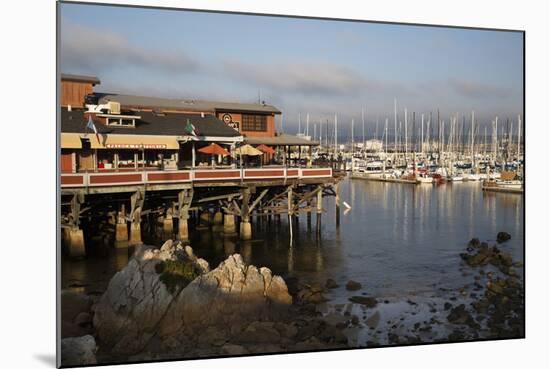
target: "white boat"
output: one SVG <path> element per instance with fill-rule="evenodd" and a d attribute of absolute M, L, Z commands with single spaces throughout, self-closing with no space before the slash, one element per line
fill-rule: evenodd
<path fill-rule="evenodd" d="M 429 176 L 417 176 L 417 180 L 422 184 L 432 184 L 433 182 L 433 178 Z"/>
<path fill-rule="evenodd" d="M 465 180 L 472 181 L 478 181 L 482 178 L 480 174 L 467 174 L 464 178 Z"/>
<path fill-rule="evenodd" d="M 497 180 L 496 183 L 498 187 L 504 188 L 517 189 L 521 189 L 523 185 L 523 182 L 520 180 Z"/>

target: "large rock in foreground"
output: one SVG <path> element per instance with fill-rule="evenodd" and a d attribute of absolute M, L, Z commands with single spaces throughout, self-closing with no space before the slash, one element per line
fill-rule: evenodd
<path fill-rule="evenodd" d="M 96 353 L 96 343 L 94 337 L 90 335 L 86 335 L 81 337 L 65 338 L 61 340 L 61 348 L 62 366 L 71 366 L 92 365 L 97 364 L 95 353 Z"/>
<path fill-rule="evenodd" d="M 112 348 L 111 353 L 127 355 L 139 353 L 151 342 L 169 342 L 175 338 L 195 335 L 202 329 L 213 326 L 228 326 L 266 319 L 273 319 L 284 315 L 292 301 L 284 281 L 281 277 L 272 275 L 269 269 L 245 265 L 240 255 L 236 254 L 229 257 L 211 272 L 207 262 L 194 256 L 191 247 L 169 241 L 159 249 L 148 248 L 137 250 L 134 256 L 125 268 L 113 277 L 105 293 L 95 307 L 94 323 L 99 339 L 100 346 Z"/>

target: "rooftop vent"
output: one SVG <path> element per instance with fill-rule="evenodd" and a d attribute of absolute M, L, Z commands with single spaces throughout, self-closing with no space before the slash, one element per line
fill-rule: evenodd
<path fill-rule="evenodd" d="M 110 114 L 120 114 L 121 112 L 120 107 L 120 103 L 118 102 L 110 101 L 106 104 L 108 105 L 108 110 Z"/>

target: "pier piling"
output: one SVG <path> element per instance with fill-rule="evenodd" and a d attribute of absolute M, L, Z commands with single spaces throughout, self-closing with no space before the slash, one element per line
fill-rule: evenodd
<path fill-rule="evenodd" d="M 170 207 L 166 209 L 164 218 L 163 219 L 163 237 L 164 239 L 168 239 L 172 238 L 173 232 L 173 211 L 171 207 Z"/>
<path fill-rule="evenodd" d="M 68 226 L 64 234 L 68 253 L 70 257 L 86 257 L 84 236 L 83 231 L 80 227 L 80 221 L 81 205 L 84 201 L 84 195 L 76 193 L 72 196 L 71 203 L 71 210 L 68 216 Z"/>
<path fill-rule="evenodd" d="M 248 187 L 241 190 L 242 196 L 241 216 L 240 229 L 240 238 L 243 240 L 248 240 L 252 238 L 252 233 L 250 221 L 250 209 L 249 204 L 251 191 Z"/>
<path fill-rule="evenodd" d="M 142 190 L 137 190 L 131 197 L 131 204 L 130 219 L 131 223 L 130 228 L 130 239 L 128 244 L 131 246 L 139 245 L 142 244 L 141 231 L 141 212 L 143 208 L 145 194 Z"/>
<path fill-rule="evenodd" d="M 186 190 L 188 189 L 178 192 L 178 207 L 177 205 L 178 213 L 178 237 L 180 240 L 187 241 L 189 240 L 188 224 L 189 214 L 189 210 L 194 194 L 192 189 Z"/>
<path fill-rule="evenodd" d="M 219 210 L 221 209 L 217 209 L 213 217 L 213 223 L 212 230 L 215 232 L 221 232 L 224 230 L 223 219 L 223 213 Z"/>
<path fill-rule="evenodd" d="M 125 204 L 122 204 L 117 214 L 115 228 L 115 247 L 120 248 L 128 239 L 128 228 L 126 219 L 125 208 Z"/>
<path fill-rule="evenodd" d="M 67 234 L 68 242 L 67 244 L 69 256 L 75 258 L 79 257 L 83 257 L 86 255 L 85 250 L 85 244 L 84 239 L 83 230 L 78 228 L 70 228 Z"/>
<path fill-rule="evenodd" d="M 224 221 L 223 230 L 224 234 L 231 235 L 235 234 L 236 233 L 235 220 L 235 216 L 232 214 L 227 213 L 225 214 L 224 215 Z"/>

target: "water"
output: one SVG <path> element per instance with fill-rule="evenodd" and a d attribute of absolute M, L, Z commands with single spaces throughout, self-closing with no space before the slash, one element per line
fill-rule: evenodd
<path fill-rule="evenodd" d="M 338 226 L 333 197 L 324 198 L 320 232 L 316 229 L 316 214 L 312 214 L 310 223 L 302 213 L 295 225 L 291 244 L 287 217 L 283 215 L 280 221 L 255 220 L 253 224 L 253 240 L 245 242 L 227 238 L 209 231 L 193 232 L 191 242 L 196 254 L 208 260 L 212 268 L 232 253 L 240 252 L 245 261 L 256 266 L 266 266 L 284 277 L 295 276 L 303 280 L 324 284 L 327 278 L 332 278 L 343 286 L 350 278 L 363 284 L 362 292 L 378 297 L 399 299 L 403 297 L 425 295 L 440 297 L 449 289 L 457 289 L 472 281 L 472 277 L 462 267 L 459 255 L 472 237 L 494 242 L 498 231 L 507 231 L 513 238 L 499 247 L 511 253 L 515 261 L 523 261 L 523 197 L 517 194 L 483 193 L 480 183 L 471 182 L 448 184 L 436 187 L 429 185 L 417 186 L 366 181 L 358 179 L 345 179 L 341 185 L 341 198 L 352 206 L 351 210 L 341 207 Z M 91 256 L 81 261 L 64 260 L 62 270 L 62 287 L 75 289 L 85 293 L 100 294 L 114 273 L 124 267 L 133 249 L 108 249 L 105 253 Z M 351 293 L 341 288 L 330 292 L 331 303 L 346 302 Z M 160 246 L 162 241 L 148 240 Z"/>

